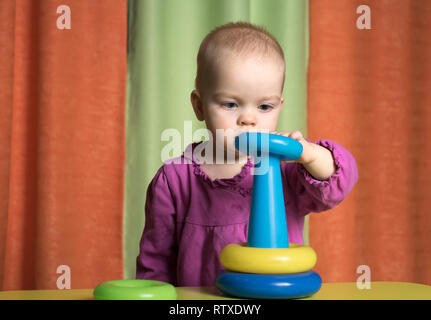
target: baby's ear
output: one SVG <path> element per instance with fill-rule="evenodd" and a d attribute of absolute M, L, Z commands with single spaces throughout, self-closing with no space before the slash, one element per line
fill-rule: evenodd
<path fill-rule="evenodd" d="M 197 90 L 193 90 L 191 93 L 191 97 L 190 95 L 192 105 L 196 116 L 199 121 L 203 121 L 204 120 L 203 111 L 203 104 L 199 93 Z"/>
<path fill-rule="evenodd" d="M 281 98 L 280 107 L 280 109 L 282 109 L 284 105 L 284 98 Z"/>

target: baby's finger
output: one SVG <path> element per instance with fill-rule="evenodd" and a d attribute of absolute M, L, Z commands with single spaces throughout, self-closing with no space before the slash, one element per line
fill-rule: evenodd
<path fill-rule="evenodd" d="M 301 132 L 296 130 L 297 131 L 293 131 L 290 135 L 291 138 L 296 140 L 300 140 L 304 137 L 303 136 Z"/>
<path fill-rule="evenodd" d="M 286 137 L 290 137 L 289 136 L 291 132 L 289 131 L 282 131 L 278 133 L 281 135 Z"/>

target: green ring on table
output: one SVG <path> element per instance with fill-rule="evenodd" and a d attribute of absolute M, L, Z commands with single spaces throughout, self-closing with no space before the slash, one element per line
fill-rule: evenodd
<path fill-rule="evenodd" d="M 93 295 L 96 300 L 177 300 L 177 293 L 175 287 L 169 283 L 153 280 L 133 279 L 135 280 L 117 280 L 107 281 L 100 284 L 93 290 Z"/>

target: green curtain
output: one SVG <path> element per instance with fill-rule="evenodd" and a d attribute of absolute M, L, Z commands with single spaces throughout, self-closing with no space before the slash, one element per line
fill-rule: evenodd
<path fill-rule="evenodd" d="M 299 130 L 306 135 L 306 111 L 308 44 L 308 1 L 300 0 L 130 0 L 128 4 L 128 68 L 127 91 L 127 130 L 124 214 L 124 274 L 126 279 L 134 278 L 140 238 L 145 224 L 145 198 L 147 186 L 162 163 L 161 150 L 168 143 L 161 140 L 161 133 L 168 128 L 178 129 L 183 139 L 183 150 L 171 157 L 179 156 L 187 145 L 192 142 L 192 137 L 184 134 L 184 122 L 191 124 L 193 131 L 205 126 L 196 120 L 190 101 L 190 94 L 193 89 L 196 70 L 196 56 L 201 42 L 207 33 L 217 26 L 232 21 L 246 21 L 263 26 L 277 38 L 285 52 L 287 66 L 286 81 L 283 93 L 285 104 L 278 123 L 278 130 Z M 308 219 L 304 228 L 304 241 L 308 243 Z"/>

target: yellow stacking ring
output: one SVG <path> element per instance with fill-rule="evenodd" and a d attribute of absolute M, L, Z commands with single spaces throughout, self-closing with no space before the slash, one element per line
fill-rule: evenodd
<path fill-rule="evenodd" d="M 309 271 L 315 266 L 317 259 L 316 253 L 311 247 L 303 245 L 290 243 L 288 248 L 261 248 L 249 247 L 244 243 L 239 244 L 230 244 L 223 248 L 220 254 L 220 260 L 223 266 L 230 271 L 247 273 L 262 274 L 282 274 L 299 273 Z"/>

